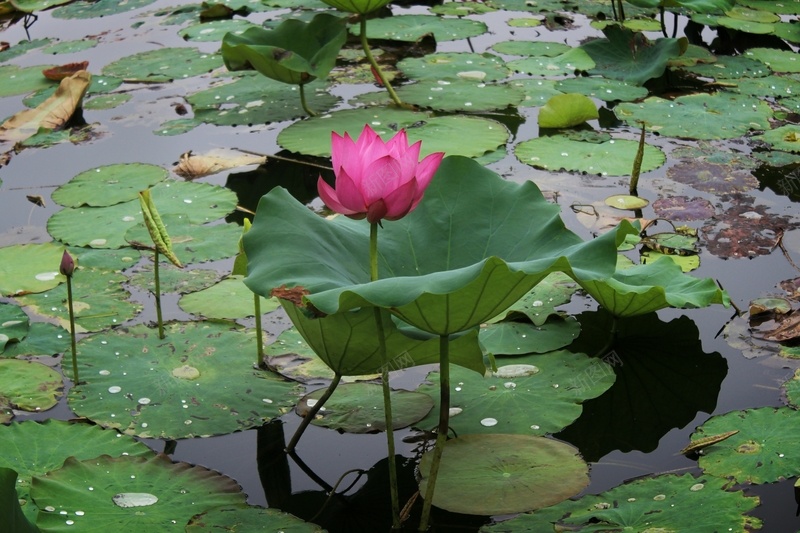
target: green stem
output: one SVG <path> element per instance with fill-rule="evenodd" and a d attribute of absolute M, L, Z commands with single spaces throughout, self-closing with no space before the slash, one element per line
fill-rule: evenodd
<path fill-rule="evenodd" d="M 73 303 L 73 298 L 71 282 L 71 276 L 67 276 L 67 295 L 70 324 L 71 346 L 72 358 L 73 378 L 74 378 L 73 382 L 75 385 L 79 384 L 79 378 L 77 362 L 76 337 Z"/>
<path fill-rule="evenodd" d="M 427 531 L 436 482 L 444 446 L 446 442 L 449 428 L 450 390 L 449 355 L 449 335 L 440 335 L 440 403 L 439 422 L 430 471 L 428 475 L 428 482 L 424 498 L 423 508 L 419 528 L 420 532 Z"/>
<path fill-rule="evenodd" d="M 156 248 L 154 256 L 154 268 L 155 290 L 154 294 L 156 307 L 158 330 L 160 340 L 165 338 L 163 327 L 163 323 L 161 305 L 160 285 L 159 266 L 159 253 Z"/>
<path fill-rule="evenodd" d="M 385 332 L 381 313 L 382 309 L 374 306 L 374 313 L 378 334 L 378 344 L 381 361 L 381 376 L 385 416 L 387 447 L 389 459 L 388 464 L 389 472 L 393 530 L 400 530 L 401 526 L 398 487 L 398 480 L 395 456 L 395 448 L 389 378 L 389 364 L 386 345 Z M 376 281 L 378 277 L 378 223 L 370 223 L 370 271 L 371 281 Z M 362 32 L 366 29 L 362 25 Z"/>
<path fill-rule="evenodd" d="M 255 330 L 256 329 L 258 363 L 259 365 L 263 364 L 264 358 L 264 352 L 262 334 L 261 314 L 260 297 L 258 294 L 254 293 Z"/>
<path fill-rule="evenodd" d="M 299 84 L 299 91 L 300 95 L 301 105 L 303 109 L 308 115 L 313 117 L 318 115 L 308 107 L 305 95 L 304 84 Z"/>
<path fill-rule="evenodd" d="M 362 14 L 360 22 L 360 38 L 363 50 L 369 62 L 383 85 L 387 90 L 393 102 L 398 106 L 403 106 L 402 102 L 386 78 L 371 52 L 367 38 L 367 18 Z"/>
<path fill-rule="evenodd" d="M 337 373 L 320 399 L 309 410 L 301 422 L 285 450 L 289 454 L 294 453 L 294 450 L 303 433 L 319 411 L 324 405 L 333 393 L 341 381 L 342 375 Z"/>

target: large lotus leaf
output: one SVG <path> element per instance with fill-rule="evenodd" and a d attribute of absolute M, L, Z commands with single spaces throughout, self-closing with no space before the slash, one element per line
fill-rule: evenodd
<path fill-rule="evenodd" d="M 185 47 L 177 48 L 166 47 L 127 56 L 106 65 L 101 71 L 104 75 L 123 79 L 128 82 L 167 82 L 207 73 L 222 66 L 222 58 L 219 54 L 203 52 L 197 49 Z"/>
<path fill-rule="evenodd" d="M 425 340 L 408 337 L 400 331 L 387 311 L 382 310 L 382 320 L 386 342 L 386 363 L 382 359 L 376 341 L 379 331 L 375 321 L 373 308 L 364 308 L 343 313 L 336 313 L 320 318 L 308 318 L 298 306 L 284 300 L 283 307 L 303 338 L 319 357 L 335 372 L 344 376 L 354 376 L 380 373 L 386 364 L 389 371 L 407 368 L 414 366 L 439 362 L 439 338 Z M 483 375 L 486 369 L 483 359 L 477 333 L 474 331 L 451 340 L 451 362 Z"/>
<path fill-rule="evenodd" d="M 193 124 L 205 123 L 217 125 L 256 125 L 293 119 L 306 114 L 302 109 L 297 86 L 290 86 L 257 74 L 245 75 L 231 83 L 214 86 L 192 94 L 187 97 L 194 110 Z M 317 112 L 323 112 L 333 107 L 340 100 L 329 92 L 326 85 L 318 81 L 307 84 L 305 88 L 306 99 L 309 107 Z"/>
<path fill-rule="evenodd" d="M 800 414 L 797 410 L 786 407 L 762 407 L 741 411 L 737 411 L 715 416 L 699 427 L 694 435 L 697 439 L 736 430 L 738 433 L 723 441 L 705 448 L 699 460 L 699 466 L 707 474 L 741 483 L 769 483 L 784 479 L 796 477 L 800 464 L 800 457 L 794 452 L 800 433 Z"/>
<path fill-rule="evenodd" d="M 156 165 L 137 163 L 120 163 L 94 168 L 80 173 L 52 192 L 51 198 L 60 205 L 70 207 L 90 206 L 94 207 L 107 206 L 131 200 L 138 199 L 138 192 L 166 179 L 168 172 L 164 169 Z"/>
<path fill-rule="evenodd" d="M 435 506 L 453 512 L 478 515 L 498 515 L 522 512 L 550 506 L 563 501 L 583 490 L 589 483 L 588 466 L 580 457 L 577 449 L 569 445 L 552 439 L 524 435 L 466 435 L 447 441 L 442 455 L 433 502 Z M 419 468 L 421 477 L 419 494 L 425 494 L 431 467 L 433 451 L 422 456 Z"/>
<path fill-rule="evenodd" d="M 194 223 L 183 215 L 173 214 L 162 216 L 163 223 L 171 239 L 172 249 L 181 261 L 187 263 L 198 263 L 228 258 L 234 256 L 237 250 L 237 239 L 241 232 L 240 227 L 235 224 L 218 224 L 214 225 Z M 142 244 L 152 247 L 152 239 L 144 223 L 139 223 L 126 231 L 124 235 L 126 242 Z"/>
<path fill-rule="evenodd" d="M 2 352 L 2 356 L 7 358 L 27 356 L 54 356 L 66 352 L 69 348 L 69 334 L 67 330 L 59 326 L 45 322 L 32 322 L 25 338 L 19 342 L 6 344 L 5 351 Z"/>
<path fill-rule="evenodd" d="M 48 219 L 47 227 L 51 235 L 64 242 L 77 246 L 86 246 L 94 248 L 119 248 L 128 246 L 125 235 L 129 228 L 142 223 L 141 206 L 138 199 L 105 207 L 89 208 L 66 208 L 56 213 Z M 188 218 L 190 222 L 200 224 L 219 219 L 234 210 L 237 203 L 236 194 L 226 188 L 203 183 L 183 182 L 169 180 L 157 184 L 150 189 L 153 199 L 162 218 L 168 215 L 181 215 Z"/>
<path fill-rule="evenodd" d="M 744 56 L 727 56 L 723 57 L 718 57 L 714 62 L 686 67 L 685 70 L 699 76 L 716 79 L 760 78 L 767 76 L 771 73 L 770 69 L 766 67 L 764 63 Z"/>
<path fill-rule="evenodd" d="M 635 86 L 622 81 L 593 76 L 594 77 L 579 77 L 567 79 L 559 81 L 555 84 L 555 89 L 567 93 L 578 93 L 605 101 L 609 102 L 622 101 L 633 101 L 645 98 L 648 94 L 648 90 L 642 87 Z"/>
<path fill-rule="evenodd" d="M 412 79 L 433 81 L 445 86 L 450 84 L 445 80 L 462 80 L 482 82 L 503 80 L 511 73 L 502 58 L 488 53 L 481 54 L 460 52 L 430 54 L 417 58 L 405 58 L 396 65 L 406 76 Z"/>
<path fill-rule="evenodd" d="M 666 307 L 687 308 L 700 308 L 715 304 L 730 305 L 730 299 L 727 293 L 719 288 L 714 280 L 710 278 L 699 279 L 683 274 L 679 266 L 669 261 L 659 261 L 652 263 L 635 266 L 615 272 L 613 276 L 604 280 L 596 280 L 583 283 L 582 287 L 608 311 L 618 317 L 627 317 L 646 314 Z"/>
<path fill-rule="evenodd" d="M 308 155 L 329 157 L 331 149 L 331 130 L 341 134 L 349 133 L 351 137 L 357 138 L 366 123 L 387 142 L 400 129 L 405 128 L 410 143 L 422 140 L 422 156 L 438 151 L 451 155 L 461 155 L 469 157 L 476 157 L 496 149 L 507 142 L 509 133 L 503 124 L 483 117 L 463 116 L 432 116 L 426 113 L 390 108 L 369 108 L 338 111 L 325 116 L 296 122 L 282 130 L 278 135 L 278 143 L 285 149 Z"/>
<path fill-rule="evenodd" d="M 70 390 L 68 401 L 73 411 L 105 427 L 117 428 L 126 433 L 148 438 L 181 438 L 222 434 L 259 425 L 285 412 L 293 405 L 298 386 L 282 380 L 275 374 L 258 369 L 253 359 L 255 338 L 253 334 L 235 330 L 223 323 L 204 322 L 200 323 L 172 323 L 165 326 L 166 338 L 160 341 L 157 331 L 141 325 L 83 338 L 78 345 L 80 374 L 85 383 Z"/>
<path fill-rule="evenodd" d="M 58 372 L 43 364 L 35 361 L 10 359 L 0 359 L 0 395 L 9 401 L 11 406 L 22 411 L 37 412 L 52 408 L 63 394 L 63 381 L 61 376 Z"/>
<path fill-rule="evenodd" d="M 797 24 L 790 22 L 779 22 L 774 25 L 774 35 L 791 43 L 795 44 L 800 43 L 800 28 Z"/>
<path fill-rule="evenodd" d="M 81 333 L 99 331 L 122 323 L 132 318 L 141 311 L 143 304 L 129 300 L 130 294 L 123 284 L 126 279 L 123 274 L 101 269 L 82 269 L 76 271 L 72 279 L 73 303 L 76 331 Z M 43 293 L 27 295 L 17 298 L 21 304 L 29 307 L 38 314 L 55 319 L 63 328 L 69 328 L 69 311 L 67 305 L 67 290 L 66 283 Z"/>
<path fill-rule="evenodd" d="M 776 2 L 773 0 L 738 0 L 737 3 L 752 9 L 768 11 L 769 12 L 779 14 L 793 15 L 800 14 L 800 4 L 797 0 L 789 1 Z"/>
<path fill-rule="evenodd" d="M 480 533 L 540 533 L 544 531 L 635 531 L 644 532 L 677 531 L 701 531 L 709 524 L 714 531 L 750 531 L 761 527 L 761 520 L 744 514 L 760 504 L 758 497 L 745 497 L 742 491 L 733 492 L 725 490 L 725 481 L 708 476 L 695 477 L 690 474 L 677 475 L 669 474 L 632 481 L 596 495 L 587 495 L 577 500 L 571 500 L 494 525 L 482 528 Z"/>
<path fill-rule="evenodd" d="M 451 386 L 450 399 L 451 411 L 450 426 L 457 435 L 497 433 L 527 435 L 544 435 L 562 430 L 580 417 L 582 401 L 602 395 L 615 381 L 614 371 L 607 362 L 584 355 L 561 350 L 544 354 L 510 357 L 497 357 L 497 371 L 486 377 L 469 372 L 457 367 L 451 368 Z M 416 390 L 430 394 L 436 405 L 429 415 L 414 426 L 426 430 L 436 427 L 438 419 L 439 393 L 439 371 L 429 374 L 427 382 Z"/>
<path fill-rule="evenodd" d="M 519 105 L 519 107 L 536 107 L 541 106 L 552 97 L 559 94 L 564 94 L 555 88 L 556 80 L 538 79 L 515 79 L 507 81 L 508 84 L 521 89 L 525 95 L 525 99 Z"/>
<path fill-rule="evenodd" d="M 141 258 L 140 251 L 130 248 L 112 249 L 114 250 L 76 247 L 69 247 L 68 250 L 80 267 L 102 269 L 118 271 L 124 271 L 132 267 L 138 263 Z"/>
<path fill-rule="evenodd" d="M 38 533 L 39 531 L 25 515 L 22 509 L 23 500 L 19 497 L 16 490 L 17 479 L 18 475 L 16 471 L 4 467 L 0 467 L 0 516 L 3 516 L 4 526 L 8 531 L 16 533 Z"/>
<path fill-rule="evenodd" d="M 681 55 L 681 45 L 678 39 L 670 38 L 661 38 L 651 43 L 643 34 L 615 25 L 611 25 L 602 30 L 607 38 L 594 40 L 584 44 L 580 47 L 591 57 L 595 64 L 592 72 L 609 78 L 621 80 L 636 85 L 642 85 L 648 80 L 659 77 L 664 73 L 668 61 Z"/>
<path fill-rule="evenodd" d="M 532 41 L 522 40 L 512 40 L 495 43 L 491 48 L 499 53 L 511 55 L 554 57 L 570 50 L 570 46 L 566 44 L 557 42 Z"/>
<path fill-rule="evenodd" d="M 493 318 L 492 322 L 505 318 L 515 318 L 519 315 L 523 315 L 535 325 L 540 326 L 546 322 L 549 316 L 555 313 L 555 307 L 569 302 L 572 296 L 580 287 L 568 276 L 560 272 L 556 272 L 549 275 L 540 283 L 501 314 Z"/>
<path fill-rule="evenodd" d="M 85 19 L 102 17 L 125 12 L 141 8 L 153 3 L 156 0 L 128 0 L 121 2 L 118 0 L 102 0 L 90 1 L 82 0 L 57 8 L 52 11 L 52 16 L 56 18 L 69 19 Z"/>
<path fill-rule="evenodd" d="M 247 285 L 262 296 L 283 285 L 303 287 L 312 293 L 306 298 L 319 310 L 327 314 L 368 306 L 388 307 L 406 323 L 437 335 L 467 330 L 501 313 L 551 272 L 563 271 L 580 281 L 608 277 L 615 268 L 617 235 L 634 231 L 630 225 L 585 243 L 561 222 L 558 207 L 549 203 L 532 181 L 520 185 L 508 182 L 470 158 L 445 157 L 421 202 L 406 218 L 386 224 L 379 236 L 379 280 L 371 282 L 365 254 L 369 247 L 369 224 L 339 216 L 329 222 L 314 214 L 279 187 L 262 197 L 252 229 L 243 238 L 249 262 Z"/>
<path fill-rule="evenodd" d="M 550 76 L 574 74 L 578 71 L 588 71 L 595 67 L 595 63 L 589 55 L 583 50 L 579 48 L 574 48 L 556 56 L 539 56 L 510 61 L 506 65 L 515 71 L 527 74 L 532 76 L 536 75 L 541 76 Z"/>
<path fill-rule="evenodd" d="M 516 355 L 531 353 L 543 353 L 562 348 L 570 344 L 578 335 L 580 331 L 580 324 L 572 318 L 565 319 L 557 318 L 538 325 L 527 322 L 503 321 L 492 324 L 483 325 L 480 330 L 480 341 L 486 351 L 495 355 L 503 354 Z"/>
<path fill-rule="evenodd" d="M 24 244 L 0 247 L 0 294 L 7 296 L 20 295 L 47 291 L 65 280 L 58 270 L 64 250 L 63 245 L 52 243 L 44 243 L 40 244 Z"/>
<path fill-rule="evenodd" d="M 73 423 L 52 419 L 41 422 L 29 420 L 4 426 L 0 424 L 0 434 L 3 444 L 3 454 L 0 454 L 0 466 L 14 469 L 20 476 L 17 486 L 17 492 L 24 513 L 31 521 L 35 521 L 39 508 L 32 502 L 29 494 L 31 483 L 31 478 L 59 468 L 68 457 L 73 456 L 80 460 L 90 459 L 102 455 L 119 456 L 123 455 L 138 456 L 150 456 L 154 453 L 150 448 L 134 439 L 89 423 Z"/>
<path fill-rule="evenodd" d="M 485 23 L 475 20 L 456 18 L 444 18 L 433 15 L 398 15 L 390 17 L 373 19 L 367 24 L 367 39 L 388 39 L 402 41 L 417 42 L 425 36 L 432 33 L 437 43 L 442 42 L 475 37 L 486 32 L 487 28 Z M 356 35 L 360 35 L 360 28 L 357 24 L 349 29 Z"/>
<path fill-rule="evenodd" d="M 665 136 L 693 139 L 727 139 L 741 136 L 752 130 L 769 130 L 772 112 L 768 104 L 759 100 L 730 93 L 696 94 L 678 97 L 672 101 L 653 96 L 640 103 L 622 103 L 615 107 L 616 116 L 632 125 L 645 124 L 649 130 Z"/>
<path fill-rule="evenodd" d="M 566 135 L 552 135 L 523 141 L 516 146 L 515 154 L 520 161 L 535 167 L 553 171 L 563 170 L 615 176 L 630 176 L 638 148 L 638 141 L 623 139 L 613 139 L 599 143 L 573 139 Z M 663 165 L 666 159 L 664 152 L 656 146 L 645 144 L 641 170 L 644 172 L 656 169 Z"/>
<path fill-rule="evenodd" d="M 129 456 L 114 458 L 104 455 L 94 459 L 80 461 L 73 457 L 68 458 L 60 469 L 34 478 L 30 494 L 41 509 L 36 525 L 48 531 L 105 531 L 115 529 L 122 531 L 167 531 L 183 532 L 186 525 L 195 514 L 223 506 L 244 506 L 247 498 L 233 479 L 201 466 L 172 462 L 168 456 L 161 454 L 150 458 Z"/>
<path fill-rule="evenodd" d="M 0 67 L 0 97 L 23 94 L 32 92 L 58 84 L 47 79 L 42 76 L 42 70 L 53 67 L 53 65 L 40 65 L 22 68 L 15 65 L 4 65 Z"/>
<path fill-rule="evenodd" d="M 254 315 L 254 300 L 252 291 L 245 286 L 242 280 L 242 276 L 231 276 L 206 289 L 184 295 L 179 301 L 179 306 L 186 312 L 209 318 L 222 319 L 239 319 Z M 267 300 L 261 299 L 261 312 L 266 313 L 279 308 L 279 302 L 275 297 Z"/>
<path fill-rule="evenodd" d="M 743 95 L 752 96 L 762 98 L 774 98 L 781 99 L 795 97 L 800 91 L 800 81 L 788 75 L 771 75 L 766 77 L 756 78 L 748 78 L 736 80 L 736 86 L 733 90 Z"/>
<path fill-rule="evenodd" d="M 276 509 L 249 506 L 245 507 L 230 507 L 226 506 L 210 510 L 192 517 L 185 529 L 185 533 L 200 533 L 218 531 L 245 531 L 254 533 L 261 531 L 266 533 L 279 531 L 285 533 L 321 533 L 325 531 L 319 526 L 309 522 L 305 522 L 294 516 Z"/>
<path fill-rule="evenodd" d="M 667 322 L 661 321 L 656 313 L 617 320 L 603 309 L 579 314 L 582 332 L 570 349 L 600 354 L 616 375 L 616 381 L 603 396 L 584 402 L 581 417 L 556 436 L 579 447 L 587 461 L 595 462 L 614 450 L 625 452 L 637 451 L 648 453 L 656 449 L 664 436 L 675 428 L 682 428 L 697 418 L 699 412 L 710 413 L 715 410 L 722 383 L 727 373 L 727 363 L 720 353 L 704 353 L 698 326 L 685 315 Z M 569 382 L 570 387 L 579 389 L 592 383 L 603 375 L 597 372 L 576 375 Z"/>
<path fill-rule="evenodd" d="M 339 386 L 325 404 L 324 409 L 317 414 L 312 424 L 333 429 L 342 432 L 361 434 L 386 430 L 383 393 L 383 386 L 372 383 L 350 383 Z M 392 390 L 391 394 L 392 414 L 392 428 L 397 429 L 405 428 L 425 417 L 432 408 L 434 403 L 430 396 L 422 393 L 404 390 Z M 321 388 L 303 397 L 296 407 L 297 414 L 305 417 L 313 404 L 317 402 L 327 389 Z"/>
<path fill-rule="evenodd" d="M 244 19 L 225 19 L 221 20 L 213 20 L 191 25 L 182 29 L 177 33 L 185 40 L 195 42 L 205 42 L 222 41 L 225 35 L 229 32 L 235 35 L 240 35 L 250 28 L 256 26 L 252 23 Z"/>
<path fill-rule="evenodd" d="M 753 138 L 764 142 L 779 150 L 796 153 L 800 153 L 800 126 L 793 124 L 787 124 L 771 130 L 770 130 L 761 135 L 754 136 Z"/>
<path fill-rule="evenodd" d="M 398 96 L 405 102 L 424 108 L 429 108 L 442 111 L 453 111 L 478 112 L 504 109 L 519 104 L 524 98 L 524 92 L 510 84 L 488 84 L 481 82 L 454 80 L 450 81 L 442 80 L 440 81 L 425 81 L 400 87 L 397 91 Z"/>
<path fill-rule="evenodd" d="M 735 0 L 628 0 L 629 3 L 639 7 L 650 8 L 685 8 L 698 13 L 706 13 L 725 12 L 731 9 L 735 3 Z"/>
<path fill-rule="evenodd" d="M 30 320 L 26 313 L 18 306 L 4 303 L 0 305 L 0 354 L 9 346 L 18 343 L 28 335 L 30 324 Z"/>
<path fill-rule="evenodd" d="M 168 262 L 160 261 L 159 272 L 160 289 L 162 293 L 173 293 L 184 294 L 203 290 L 217 283 L 222 277 L 222 273 L 215 270 L 206 268 L 200 269 L 179 268 Z M 137 269 L 129 278 L 128 283 L 130 287 L 153 293 L 155 289 L 155 281 L 152 263 L 147 263 Z"/>
<path fill-rule="evenodd" d="M 295 19 L 284 20 L 277 28 L 271 30 L 256 26 L 248 29 L 240 35 L 229 32 L 222 40 L 221 53 L 226 66 L 230 70 L 254 69 L 265 76 L 282 82 L 294 84 L 303 84 L 318 78 L 326 77 L 335 64 L 337 55 L 347 38 L 344 19 L 328 13 L 319 13 L 308 23 Z"/>

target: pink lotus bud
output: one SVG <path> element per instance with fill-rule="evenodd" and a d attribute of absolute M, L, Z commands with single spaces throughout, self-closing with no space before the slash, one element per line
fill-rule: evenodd
<path fill-rule="evenodd" d="M 63 253 L 59 269 L 60 274 L 71 277 L 73 273 L 75 268 L 75 264 L 73 259 L 66 249 Z"/>
<path fill-rule="evenodd" d="M 318 192 L 325 204 L 334 211 L 355 219 L 367 218 L 370 223 L 377 223 L 383 219 L 396 220 L 406 215 L 417 206 L 444 156 L 442 152 L 432 153 L 419 162 L 421 140 L 410 146 L 404 129 L 386 143 L 367 124 L 356 142 L 346 132 L 344 136 L 332 132 L 332 160 L 335 177 L 335 190 L 320 177 L 318 181 Z"/>

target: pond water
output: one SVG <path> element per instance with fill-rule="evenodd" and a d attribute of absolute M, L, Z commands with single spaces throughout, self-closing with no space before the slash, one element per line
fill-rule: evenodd
<path fill-rule="evenodd" d="M 662 323 L 687 316 L 698 327 L 703 357 L 721 353 L 725 367 L 706 380 L 707 366 L 690 359 L 660 367 L 637 367 L 627 376 L 630 404 L 639 406 L 633 413 L 600 399 L 587 401 L 581 419 L 559 437 L 578 446 L 591 463 L 591 483 L 584 494 L 597 494 L 633 478 L 656 473 L 699 473 L 696 460 L 679 454 L 695 429 L 715 414 L 757 407 L 786 405 L 781 386 L 800 364 L 771 352 L 767 343 L 745 353 L 729 344 L 722 330 L 732 319 L 733 310 L 715 306 L 702 310 L 658 312 Z M 93 126 L 95 139 L 77 144 L 67 142 L 44 148 L 27 148 L 15 153 L 0 171 L 0 246 L 48 242 L 47 220 L 62 208 L 49 198 L 52 191 L 83 171 L 104 165 L 140 162 L 171 169 L 184 152 L 204 153 L 221 147 L 301 158 L 281 149 L 276 135 L 295 121 L 234 127 L 202 125 L 179 135 L 155 135 L 165 122 L 178 118 L 186 96 L 217 82 L 210 74 L 167 83 L 123 84 L 118 91 L 131 95 L 129 102 L 112 109 L 84 110 L 84 119 Z M 172 448 L 172 459 L 206 466 L 234 478 L 241 485 L 250 504 L 279 507 L 311 521 L 315 516 L 332 531 L 380 531 L 386 523 L 384 485 L 377 483 L 387 475 L 384 434 L 353 435 L 311 426 L 296 449 L 306 468 L 282 455 L 283 441 L 292 435 L 300 420 L 292 411 L 265 427 L 217 437 L 166 442 L 155 439 L 143 440 L 156 451 Z M 155 12 L 183 4 L 177 1 L 160 0 L 134 11 L 85 20 L 56 18 L 44 11 L 29 29 L 31 39 L 49 38 L 59 42 L 95 38 L 100 44 L 82 52 L 55 56 L 36 49 L 2 63 L 24 67 L 88 60 L 90 72 L 99 74 L 103 66 L 134 53 L 168 47 L 192 46 L 210 54 L 219 50 L 219 42 L 186 42 L 177 32 L 182 26 L 160 24 Z M 538 137 L 537 107 L 519 107 L 515 112 L 485 113 L 513 129 L 506 155 L 488 166 L 506 179 L 520 183 L 530 179 L 562 206 L 562 217 L 569 228 L 587 239 L 596 233 L 569 206 L 601 201 L 609 195 L 627 192 L 627 178 L 541 170 L 522 164 L 512 153 L 518 143 Z M 709 252 L 701 237 L 700 266 L 692 275 L 717 279 L 736 305 L 745 310 L 752 299 L 781 292 L 777 283 L 800 276 L 778 247 L 747 260 Z M 531 14 L 502 10 L 468 18 L 485 22 L 489 31 L 475 38 L 440 42 L 435 49 L 440 52 L 486 52 L 494 44 L 508 39 L 552 41 L 577 46 L 588 36 L 602 36 L 584 16 L 573 12 L 571 28 L 511 28 L 506 21 Z M 798 179 L 793 172 L 762 165 L 752 171 L 762 182 L 741 195 L 764 213 L 780 217 L 769 230 L 777 238 L 780 225 L 786 228 L 782 241 L 788 255 L 800 262 L 800 235 L 791 229 L 797 224 L 797 191 L 782 195 L 779 184 Z M 317 169 L 304 167 L 267 167 L 267 172 L 248 174 L 254 167 L 222 172 L 199 181 L 223 186 L 240 184 L 240 203 L 254 209 L 258 197 L 281 178 L 274 173 L 291 172 L 293 192 L 317 210 L 322 205 L 314 196 Z M 638 192 L 650 200 L 681 195 L 706 197 L 720 215 L 742 200 L 738 197 L 691 189 L 666 175 L 680 161 L 670 156 L 675 149 L 695 142 L 649 133 L 646 141 L 665 150 L 668 163 L 642 174 Z M 794 532 L 800 529 L 793 479 L 746 488 L 748 494 L 758 494 L 762 503 L 751 514 L 764 520 L 764 532 Z M 370 480 L 380 487 L 345 502 L 336 497 L 317 517 L 327 489 L 349 469 L 372 470 Z M 409 496 L 413 491 L 415 444 L 400 441 L 414 431 L 397 431 L 401 473 Z M 440 531 L 475 531 L 492 519 L 440 513 L 434 517 Z M 70 419 L 74 416 L 63 399 L 53 410 L 35 414 L 17 412 L 16 420 Z M 405 370 L 393 378 L 392 386 L 412 389 L 424 379 L 430 367 Z M 154 321 L 152 296 L 132 287 L 132 298 L 145 308 L 131 323 Z M 266 315 L 263 323 L 271 339 L 292 325 L 280 310 Z M 713 153 L 750 152 L 750 146 L 742 138 L 710 143 Z M 192 318 L 177 305 L 177 294 L 164 296 L 164 315 L 173 321 Z M 23 109 L 23 95 L 0 97 L 0 116 L 8 117 Z M 4 29 L 0 39 L 14 44 L 27 39 L 21 21 Z M 332 88 L 332 93 L 346 98 L 376 89 L 371 85 L 344 85 Z M 570 313 L 589 313 L 597 305 L 577 295 L 564 309 Z M 605 129 L 624 139 L 638 139 L 637 129 L 620 123 Z M 230 272 L 232 259 L 202 263 L 201 268 Z M 255 23 L 287 14 L 288 8 L 248 16 Z M 427 13 L 427 7 L 393 8 L 394 14 Z M 765 231 L 740 221 L 743 236 Z M 36 207 L 25 198 L 31 195 L 41 195 L 46 206 Z M 701 35 L 709 43 L 717 33 L 707 28 Z M 357 480 L 348 495 L 363 487 L 366 477 Z M 338 489 L 348 486 L 357 476 L 350 474 Z M 682 389 L 674 397 L 658 389 Z M 698 219 L 690 224 L 698 227 L 708 223 Z M 60 357 L 47 362 L 57 368 Z M 252 318 L 240 322 L 252 328 Z M 659 374 L 671 367 L 674 375 Z M 598 120 L 588 124 L 599 131 Z M 650 207 L 644 217 L 655 217 Z M 680 18 L 680 32 L 687 19 Z"/>

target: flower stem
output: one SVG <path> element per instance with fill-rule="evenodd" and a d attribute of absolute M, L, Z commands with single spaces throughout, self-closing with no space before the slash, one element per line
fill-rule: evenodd
<path fill-rule="evenodd" d="M 403 106 L 402 102 L 388 81 L 385 76 L 370 50 L 366 32 L 367 22 L 366 16 L 362 15 L 360 21 L 360 38 L 363 50 L 368 60 L 382 84 L 387 90 L 393 102 L 398 106 Z"/>
<path fill-rule="evenodd" d="M 449 335 L 440 335 L 440 403 L 439 422 L 430 470 L 428 474 L 428 482 L 425 494 L 422 514 L 418 531 L 422 532 L 427 530 L 435 487 L 444 446 L 446 442 L 449 429 L 450 387 L 449 364 Z"/>
<path fill-rule="evenodd" d="M 74 315 L 72 287 L 71 282 L 71 276 L 67 276 L 67 295 L 70 326 L 72 360 L 73 378 L 73 382 L 75 385 L 79 384 L 79 378 L 77 362 L 76 336 Z"/>
<path fill-rule="evenodd" d="M 317 114 L 308 107 L 305 95 L 304 84 L 299 84 L 299 90 L 301 105 L 304 111 L 311 117 L 317 116 Z"/>
<path fill-rule="evenodd" d="M 310 409 L 305 416 L 296 430 L 285 450 L 289 454 L 293 454 L 297 444 L 305 430 L 333 393 L 341 381 L 342 375 L 337 373 L 336 373 L 324 394 L 320 398 Z"/>
<path fill-rule="evenodd" d="M 154 292 L 156 308 L 159 337 L 161 339 L 165 338 L 163 327 L 163 322 L 161 306 L 160 284 L 159 265 L 159 253 L 157 248 L 154 255 L 154 272 L 155 288 Z"/>
<path fill-rule="evenodd" d="M 395 446 L 393 429 L 392 412 L 389 379 L 389 364 L 386 345 L 385 332 L 381 313 L 382 309 L 378 307 L 373 307 L 378 334 L 378 342 L 381 361 L 381 376 L 384 405 L 389 471 L 393 530 L 401 529 L 397 471 L 395 457 Z M 378 233 L 378 223 L 370 223 L 370 269 L 371 281 L 376 281 L 378 277 L 378 247 L 377 243 Z M 366 29 L 362 25 L 362 32 Z"/>
<path fill-rule="evenodd" d="M 260 297 L 258 293 L 253 293 L 254 297 L 255 328 L 256 330 L 258 364 L 263 364 L 264 356 L 264 352 L 262 335 L 261 312 Z"/>

